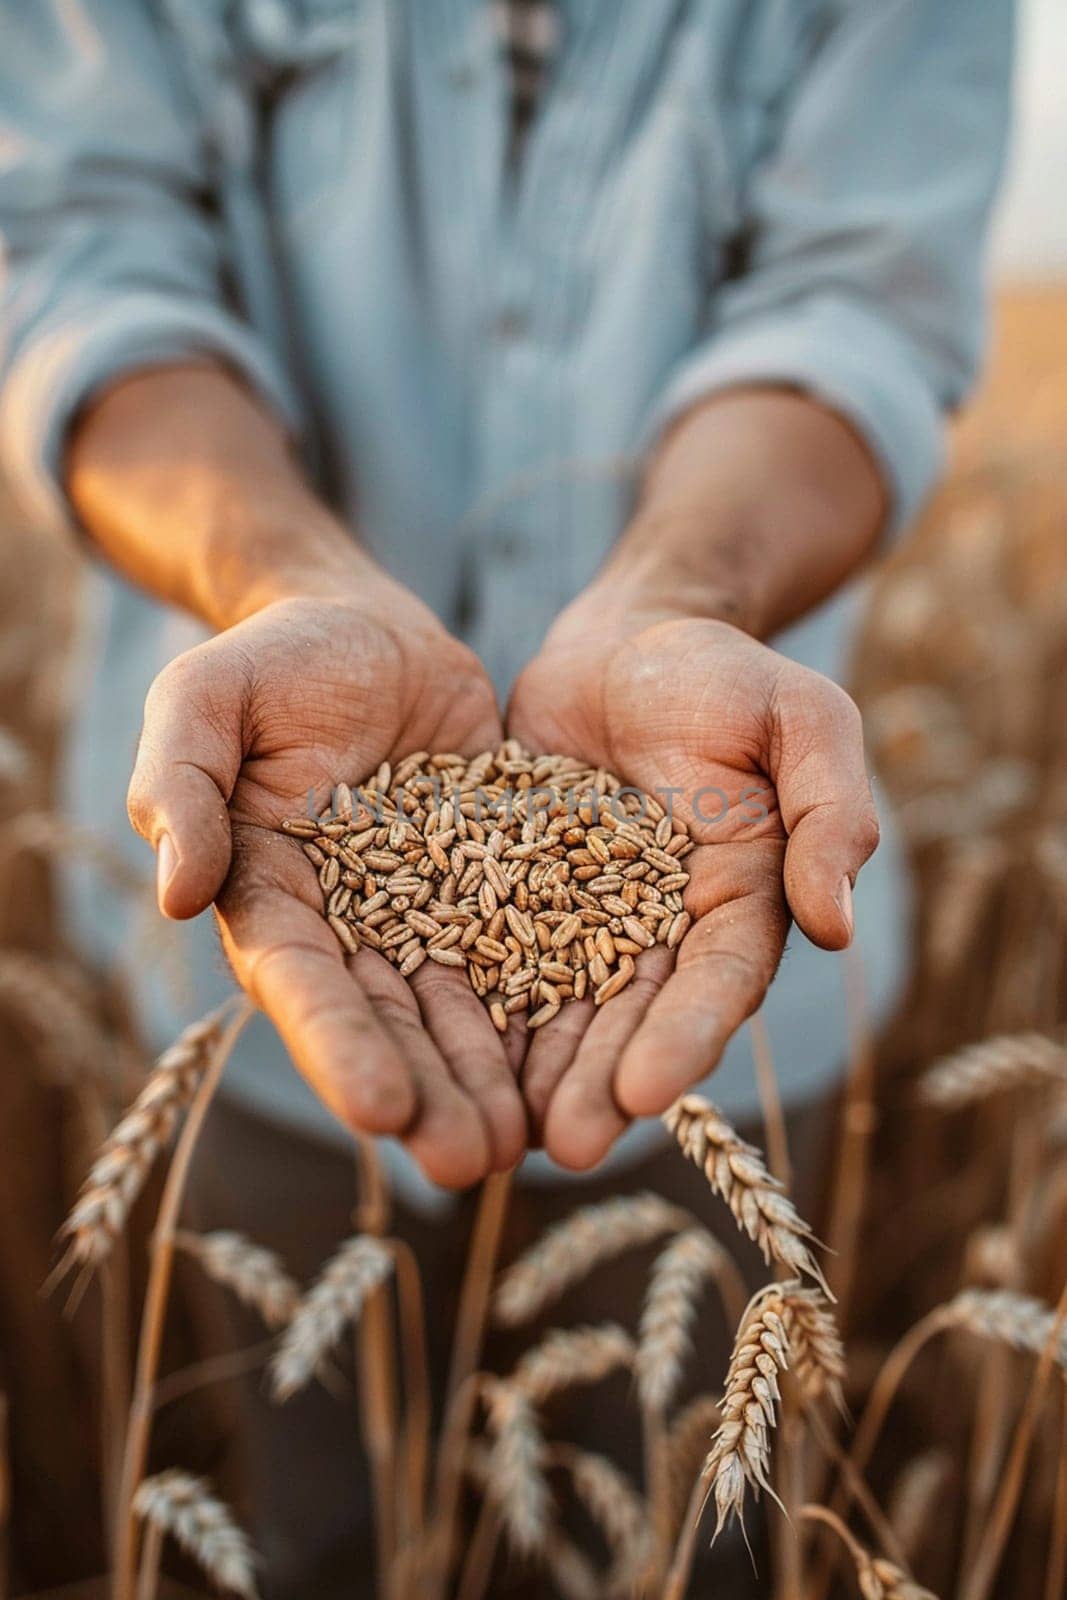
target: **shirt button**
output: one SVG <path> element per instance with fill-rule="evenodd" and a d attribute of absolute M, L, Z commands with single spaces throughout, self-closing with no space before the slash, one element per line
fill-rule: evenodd
<path fill-rule="evenodd" d="M 524 336 L 529 331 L 530 321 L 528 314 L 520 308 L 512 306 L 503 308 L 497 315 L 493 325 L 493 335 L 496 340 L 503 343 L 513 343 Z"/>

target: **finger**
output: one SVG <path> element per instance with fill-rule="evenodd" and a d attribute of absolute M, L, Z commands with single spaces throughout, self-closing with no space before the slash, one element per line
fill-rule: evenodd
<path fill-rule="evenodd" d="M 804 672 L 792 680 L 795 684 L 775 705 L 777 728 L 771 776 L 775 784 L 782 818 L 789 835 L 785 864 L 785 888 L 792 914 L 807 936 L 824 949 L 847 947 L 853 937 L 852 886 L 860 869 L 877 846 L 880 831 L 865 765 L 861 716 L 851 699 L 832 682 Z"/>
<path fill-rule="evenodd" d="M 527 1142 L 527 1117 L 502 1036 L 497 1032 L 483 1004 L 473 992 L 464 973 L 427 961 L 408 980 L 424 1025 L 457 1083 L 463 1086 L 486 1118 L 492 1171 L 509 1171 L 521 1157 Z"/>
<path fill-rule="evenodd" d="M 629 1119 L 620 1109 L 614 1094 L 614 1080 L 623 1052 L 667 980 L 674 963 L 673 954 L 658 946 L 639 957 L 635 974 L 627 988 L 597 1012 L 548 1105 L 544 1133 L 546 1151 L 560 1166 L 585 1171 L 599 1162 L 628 1125 Z"/>
<path fill-rule="evenodd" d="M 413 1121 L 419 1108 L 415 1083 L 403 1053 L 375 1015 L 370 1002 L 346 967 L 339 946 L 318 911 L 281 888 L 264 885 L 242 890 L 229 886 L 223 892 L 216 909 L 225 950 L 239 983 L 255 998 L 275 1024 L 293 1060 L 324 1104 L 348 1127 L 372 1134 L 401 1134 Z"/>
<path fill-rule="evenodd" d="M 682 1093 L 713 1070 L 732 1034 L 759 1006 L 777 970 L 788 928 L 788 916 L 780 881 L 781 846 L 774 840 L 759 845 L 738 843 L 709 846 L 698 869 L 696 851 L 692 857 L 698 904 L 707 887 L 708 862 L 722 862 L 723 878 L 734 887 L 701 914 L 679 946 L 676 970 L 667 980 L 623 1054 L 615 1078 L 615 1097 L 622 1112 L 632 1116 L 660 1115 Z"/>
<path fill-rule="evenodd" d="M 492 1144 L 486 1117 L 469 1092 L 453 1078 L 448 1064 L 425 1027 L 418 1002 L 407 981 L 373 951 L 362 950 L 349 964 L 409 1069 L 416 1086 L 418 1113 L 402 1137 L 406 1148 L 430 1180 L 452 1190 L 466 1188 L 486 1177 L 491 1168 Z"/>
<path fill-rule="evenodd" d="M 559 1014 L 548 1023 L 528 1036 L 528 1048 L 522 1071 L 522 1088 L 531 1125 L 531 1137 L 539 1144 L 543 1139 L 545 1113 L 560 1080 L 570 1068 L 586 1033 L 597 1013 L 592 998 L 565 1003 Z"/>
<path fill-rule="evenodd" d="M 241 691 L 233 676 L 210 670 L 205 646 L 173 661 L 155 680 L 146 700 L 143 727 L 127 800 L 130 823 L 157 851 L 157 894 L 161 912 L 180 920 L 200 914 L 215 898 L 231 863 L 231 833 L 227 804 L 241 763 Z"/>

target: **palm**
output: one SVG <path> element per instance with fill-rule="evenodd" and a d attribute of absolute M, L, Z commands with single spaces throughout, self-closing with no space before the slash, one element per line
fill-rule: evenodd
<path fill-rule="evenodd" d="M 224 944 L 238 979 L 272 1017 L 298 1066 L 330 1109 L 355 1128 L 401 1134 L 431 1177 L 460 1187 L 517 1158 L 525 1139 L 525 1119 L 505 1048 L 461 974 L 430 963 L 409 986 L 383 958 L 367 948 L 346 957 L 322 916 L 322 895 L 314 867 L 294 842 L 277 831 L 282 819 L 305 810 L 309 789 L 322 807 L 339 781 L 354 784 L 415 748 L 475 751 L 497 743 L 502 734 L 492 689 L 470 654 L 430 623 L 393 629 L 344 604 L 301 602 L 268 609 L 187 657 L 182 714 L 219 731 L 218 750 L 201 763 L 215 784 L 215 802 L 228 795 L 230 862 L 215 903 Z M 224 729 L 240 729 L 239 745 L 225 749 Z"/>
<path fill-rule="evenodd" d="M 570 1007 L 567 1026 L 545 1031 L 530 1047 L 523 1080 L 526 1096 L 544 1125 L 545 1144 L 564 1163 L 584 1166 L 595 1162 L 626 1124 L 618 1102 L 631 1112 L 652 1114 L 713 1068 L 730 1034 L 758 1004 L 779 962 L 789 922 L 784 880 L 787 832 L 771 780 L 778 736 L 777 682 L 771 653 L 720 624 L 689 621 L 658 624 L 624 641 L 579 631 L 532 663 L 517 684 L 508 716 L 511 731 L 539 748 L 559 749 L 598 762 L 646 793 L 672 791 L 671 810 L 699 844 L 685 861 L 691 875 L 684 902 L 694 922 L 679 948 L 673 977 L 671 956 L 657 947 L 642 957 L 629 990 L 601 1014 L 588 1005 Z"/>

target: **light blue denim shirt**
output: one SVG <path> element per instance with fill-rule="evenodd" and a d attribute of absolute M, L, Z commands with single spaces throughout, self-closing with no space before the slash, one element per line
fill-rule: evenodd
<path fill-rule="evenodd" d="M 740 383 L 781 382 L 818 394 L 862 431 L 886 471 L 898 527 L 913 515 L 938 472 L 944 415 L 965 396 L 981 350 L 983 236 L 1009 118 L 1011 0 L 562 0 L 563 43 L 516 173 L 508 165 L 508 82 L 483 0 L 0 0 L 0 224 L 5 250 L 0 446 L 5 469 L 39 519 L 68 519 L 58 468 L 69 420 L 93 389 L 125 370 L 204 351 L 236 367 L 304 439 L 326 494 L 356 521 L 368 546 L 480 652 L 503 694 L 561 607 L 587 582 L 625 522 L 643 452 L 665 422 L 699 397 Z M 148 681 L 198 630 L 101 574 L 87 615 L 85 700 L 71 749 L 70 809 L 130 852 L 122 796 Z M 797 1100 L 829 1081 L 845 1051 L 840 962 L 794 937 L 767 1009 L 787 1099 Z M 906 939 L 898 862 L 891 837 L 861 879 L 856 916 L 875 1014 L 886 1011 L 900 976 Z M 229 1092 L 325 1136 L 336 1133 L 262 1024 L 247 1039 L 226 1080 Z M 147 1025 L 161 1043 L 226 984 L 205 918 L 186 934 L 192 986 L 179 998 L 160 977 L 136 983 Z M 74 874 L 76 924 L 95 959 L 129 961 L 130 920 L 112 893 Z M 846 593 L 778 641 L 796 659 L 840 678 L 855 592 Z M 737 1041 L 716 1081 L 715 1095 L 739 1117 L 756 1104 L 746 1045 Z M 632 1131 L 618 1160 L 648 1145 L 648 1129 Z"/>

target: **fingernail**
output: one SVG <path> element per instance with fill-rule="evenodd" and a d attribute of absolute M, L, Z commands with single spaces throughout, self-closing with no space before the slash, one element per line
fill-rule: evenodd
<path fill-rule="evenodd" d="M 854 933 L 854 916 L 852 886 L 849 877 L 845 876 L 842 880 L 837 897 L 837 902 L 847 925 L 850 941 Z"/>
<path fill-rule="evenodd" d="M 168 833 L 164 833 L 160 836 L 157 846 L 157 898 L 162 909 L 166 891 L 178 865 L 178 858 L 172 841 Z"/>

